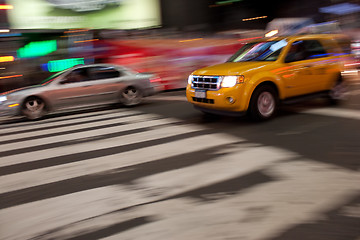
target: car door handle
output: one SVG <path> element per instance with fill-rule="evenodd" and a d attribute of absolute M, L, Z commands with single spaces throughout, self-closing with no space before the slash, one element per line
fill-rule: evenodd
<path fill-rule="evenodd" d="M 93 85 L 85 85 L 82 87 L 91 87 Z"/>

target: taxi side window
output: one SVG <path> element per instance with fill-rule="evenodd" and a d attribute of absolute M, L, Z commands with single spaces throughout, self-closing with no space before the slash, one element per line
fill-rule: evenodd
<path fill-rule="evenodd" d="M 302 40 L 300 41 L 296 41 L 291 45 L 290 49 L 287 54 L 285 60 L 285 62 L 291 62 L 305 60 L 324 57 L 328 56 L 328 55 L 324 48 L 319 41 L 315 40 Z"/>
<path fill-rule="evenodd" d="M 328 56 L 328 55 L 324 48 L 320 42 L 316 40 L 307 40 L 303 42 L 306 50 L 306 59 L 309 59 L 320 58 Z"/>
<path fill-rule="evenodd" d="M 292 62 L 304 60 L 306 57 L 305 53 L 304 41 L 297 41 L 293 42 L 286 56 L 285 61 L 286 62 Z"/>

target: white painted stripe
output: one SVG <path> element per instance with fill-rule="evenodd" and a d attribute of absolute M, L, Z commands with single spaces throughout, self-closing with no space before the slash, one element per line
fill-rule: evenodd
<path fill-rule="evenodd" d="M 358 196 L 359 186 L 359 174 L 325 164 L 318 164 L 307 159 L 300 162 L 295 161 L 283 162 L 267 169 L 266 172 L 277 180 L 250 188 L 240 194 L 232 194 L 215 196 L 214 201 L 204 202 L 188 199 L 177 199 L 160 202 L 133 209 L 133 212 L 147 216 L 154 216 L 154 221 L 105 238 L 106 240 L 125 239 L 145 240 L 150 239 L 195 239 L 199 240 L 212 239 L 240 239 L 254 240 L 267 239 L 273 239 L 290 229 L 302 224 L 321 223 L 327 220 L 327 213 L 346 203 L 352 198 Z"/>
<path fill-rule="evenodd" d="M 59 134 L 59 135 L 31 140 L 21 141 L 21 140 L 14 143 L 2 144 L 1 151 L 8 151 L 17 149 L 21 149 L 25 147 L 30 147 L 39 146 L 44 144 L 57 143 L 57 142 L 74 140 L 80 138 L 88 138 L 114 132 L 122 126 L 103 127 L 103 128 L 92 130 L 85 130 L 86 128 L 93 127 L 97 127 L 103 124 L 121 123 L 134 122 L 142 122 L 154 119 L 157 116 L 153 115 L 135 115 L 137 116 L 126 117 L 119 119 L 110 120 L 104 121 L 100 123 L 98 122 L 86 125 L 81 127 L 73 126 L 56 129 L 56 131 L 47 130 L 41 132 L 44 134 L 45 132 L 51 134 Z M 79 130 L 84 129 L 84 131 L 79 132 L 75 133 L 70 133 L 62 134 L 61 130 L 62 131 Z M 21 133 L 18 137 L 21 139 Z M 126 130 L 132 130 L 130 128 Z"/>
<path fill-rule="evenodd" d="M 27 133 L 23 133 L 15 135 L 4 136 L 0 137 L 0 141 L 3 141 L 8 140 L 9 137 L 11 140 L 11 136 L 22 136 L 22 138 L 31 136 L 35 136 L 48 133 L 52 130 L 42 130 L 36 131 L 39 129 L 47 127 L 54 127 L 64 125 L 70 125 L 74 123 L 78 123 L 73 127 L 81 128 L 82 125 L 87 125 L 92 123 L 80 123 L 83 121 L 90 121 L 97 120 L 100 124 L 100 122 L 105 120 L 110 117 L 118 117 L 127 116 L 133 114 L 137 114 L 140 112 L 130 111 L 120 111 L 122 112 L 118 112 L 110 113 L 106 115 L 101 114 L 94 116 L 88 117 L 85 119 L 74 119 L 66 120 L 59 122 L 51 122 L 39 125 L 37 125 L 35 121 L 30 125 L 25 126 L 21 127 L 13 128 L 2 129 L 0 133 L 2 134 L 9 133 L 16 131 L 32 130 L 31 132 Z M 66 129 L 72 127 L 70 126 L 66 126 L 62 129 Z M 19 137 L 15 137 L 15 139 L 17 138 Z M 54 130 L 51 131 L 54 132 Z"/>
<path fill-rule="evenodd" d="M 22 221 L 21 226 L 26 229 L 28 234 L 36 229 L 43 231 L 47 228 L 54 228 L 93 217 L 123 208 L 133 206 L 163 199 L 183 192 L 192 190 L 223 181 L 249 173 L 265 167 L 279 161 L 294 157 L 293 153 L 270 147 L 258 147 L 242 148 L 241 144 L 237 149 L 233 149 L 234 152 L 222 157 L 219 157 L 211 161 L 180 169 L 157 174 L 152 176 L 143 178 L 133 183 L 135 187 L 130 189 L 125 186 L 115 186 L 103 187 L 43 200 L 14 207 L 0 211 L 0 224 L 2 216 L 8 215 L 12 218 Z M 122 218 L 117 218 L 117 221 L 128 220 L 131 216 L 122 214 Z M 40 222 L 48 222 L 42 228 L 34 225 Z M 68 216 L 59 221 L 60 216 Z M 35 216 L 38 221 L 34 221 Z M 61 209 L 59 212 L 55 209 Z M 26 218 L 21 216 L 29 216 Z"/>
<path fill-rule="evenodd" d="M 301 111 L 302 113 L 327 116 L 333 117 L 346 118 L 356 120 L 360 120 L 360 110 L 345 109 L 335 108 L 321 108 L 317 109 L 313 109 L 309 110 Z"/>
<path fill-rule="evenodd" d="M 210 239 L 207 233 L 214 235 L 219 234 L 220 229 L 226 228 L 226 234 L 233 236 L 245 236 L 249 239 L 263 239 L 285 230 L 293 225 L 317 219 L 322 216 L 321 212 L 330 209 L 351 193 L 359 189 L 357 182 L 359 174 L 324 164 L 308 161 L 290 161 L 275 165 L 280 161 L 297 155 L 295 153 L 271 147 L 259 147 L 239 150 L 209 162 L 196 165 L 182 169 L 161 173 L 140 179 L 134 183 L 132 188 L 120 185 L 97 188 L 8 208 L 0 211 L 0 225 L 5 227 L 4 236 L 8 239 L 31 239 L 45 233 L 49 233 L 36 239 L 64 239 L 103 229 L 114 224 L 140 217 L 149 216 L 156 216 L 155 222 L 111 236 L 105 239 L 172 239 L 177 235 L 181 239 Z M 274 177 L 275 181 L 255 186 L 239 194 L 230 194 L 226 197 L 205 203 L 185 198 L 155 202 L 156 201 L 189 191 L 250 173 L 262 169 L 267 169 L 267 174 Z M 150 202 L 154 203 L 134 208 L 129 211 L 113 212 L 120 209 Z M 236 227 L 241 219 L 244 226 L 240 228 Z M 296 211 L 288 211 L 295 208 L 302 210 Z M 260 213 L 249 209 L 259 209 Z M 195 231 L 190 225 L 196 225 Z M 255 218 L 255 214 L 263 216 Z M 188 229 L 193 229 L 190 234 Z M 322 169 L 320 175 L 318 169 Z"/>
<path fill-rule="evenodd" d="M 60 120 L 71 120 L 74 118 L 79 118 L 94 115 L 104 115 L 108 114 L 121 112 L 126 111 L 128 112 L 128 109 L 113 109 L 109 110 L 103 110 L 95 111 L 84 113 L 78 113 L 70 111 L 67 113 L 70 115 L 56 117 L 47 119 L 40 120 L 35 122 L 33 121 L 28 122 L 24 122 L 8 123 L 0 124 L 0 130 L 15 126 L 16 127 L 21 127 L 37 125 L 38 122 L 40 122 L 42 127 L 44 123 L 52 123 L 55 119 L 57 123 L 59 119 Z M 49 116 L 53 115 L 54 114 L 49 114 Z"/>
<path fill-rule="evenodd" d="M 45 168 L 19 173 L 17 173 L 0 177 L 0 193 L 4 193 L 45 184 L 97 173 L 114 169 L 126 167 L 142 163 L 149 162 L 178 155 L 206 149 L 224 144 L 228 144 L 240 141 L 239 139 L 234 137 L 222 134 L 208 134 L 206 135 L 198 136 L 159 145 L 147 147 L 132 151 L 107 156 L 99 157 L 84 161 L 71 163 L 59 166 Z"/>
<path fill-rule="evenodd" d="M 157 129 L 151 130 L 144 132 L 137 133 L 101 140 L 94 142 L 76 144 L 76 142 L 70 146 L 66 146 L 36 151 L 3 157 L 1 158 L 0 167 L 29 162 L 44 159 L 64 156 L 91 151 L 107 149 L 113 147 L 119 147 L 130 144 L 140 143 L 146 141 L 154 140 L 185 133 L 203 130 L 204 128 L 193 125 L 173 126 L 158 126 L 167 123 L 171 123 L 177 121 L 165 120 L 161 119 L 159 120 L 155 120 L 131 124 L 119 127 L 113 131 L 109 130 L 108 132 L 115 133 L 120 133 L 127 130 L 134 130 L 146 127 L 157 127 Z M 105 132 L 101 132 L 102 135 Z"/>

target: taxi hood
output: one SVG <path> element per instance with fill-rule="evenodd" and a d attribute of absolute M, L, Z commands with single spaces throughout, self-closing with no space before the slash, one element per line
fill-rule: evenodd
<path fill-rule="evenodd" d="M 241 75 L 249 71 L 257 69 L 258 70 L 274 62 L 266 61 L 258 61 L 256 62 L 229 62 L 211 66 L 199 69 L 193 72 L 193 75 L 205 75 L 216 76 L 221 75 L 219 76 L 226 75 Z"/>

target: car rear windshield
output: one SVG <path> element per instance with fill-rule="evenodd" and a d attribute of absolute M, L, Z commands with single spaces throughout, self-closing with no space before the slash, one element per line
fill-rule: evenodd
<path fill-rule="evenodd" d="M 286 38 L 282 40 L 276 41 L 266 41 L 249 43 L 245 45 L 238 51 L 232 56 L 231 56 L 227 62 L 235 62 L 258 61 L 273 61 L 277 60 L 279 56 L 281 51 L 287 44 Z"/>

